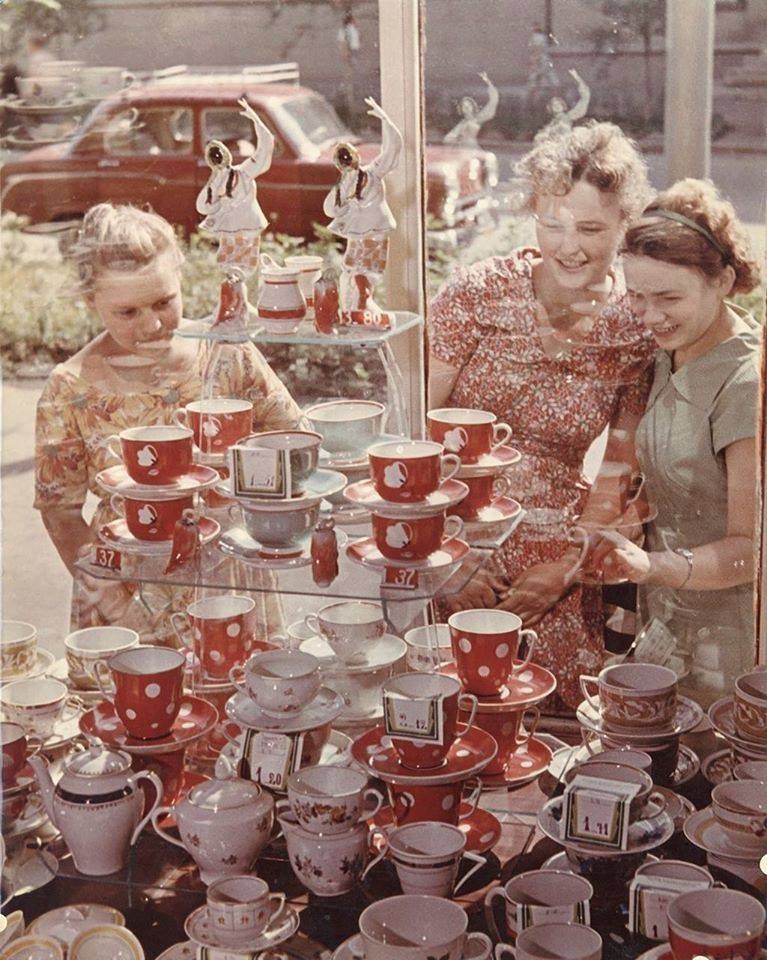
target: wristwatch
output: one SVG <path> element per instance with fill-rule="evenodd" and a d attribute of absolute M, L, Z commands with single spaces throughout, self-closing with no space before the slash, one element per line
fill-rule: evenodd
<path fill-rule="evenodd" d="M 676 589 L 683 589 L 688 582 L 692 574 L 693 568 L 693 553 L 691 549 L 680 547 L 673 550 L 674 553 L 683 557 L 687 561 L 688 567 L 687 575 L 684 580 Z"/>

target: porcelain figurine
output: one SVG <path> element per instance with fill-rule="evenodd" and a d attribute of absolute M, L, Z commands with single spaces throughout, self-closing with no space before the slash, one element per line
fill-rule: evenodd
<path fill-rule="evenodd" d="M 384 178 L 398 163 L 403 141 L 399 130 L 373 98 L 367 98 L 368 113 L 382 122 L 382 149 L 372 163 L 363 166 L 357 148 L 352 143 L 338 143 L 334 152 L 334 163 L 340 174 L 338 182 L 325 199 L 324 210 L 331 219 L 329 230 L 347 240 L 343 266 L 341 300 L 341 322 L 387 325 L 382 309 L 372 299 L 372 291 L 384 272 L 388 257 L 389 234 L 397 225 L 387 201 Z"/>
<path fill-rule="evenodd" d="M 463 97 L 459 104 L 459 112 L 462 118 L 444 137 L 444 143 L 472 149 L 478 149 L 478 135 L 482 125 L 490 121 L 495 117 L 499 101 L 499 93 L 485 71 L 478 75 L 486 85 L 488 92 L 488 99 L 486 105 L 481 109 L 472 97 Z"/>
<path fill-rule="evenodd" d="M 538 142 L 551 137 L 565 135 L 570 129 L 575 121 L 582 118 L 586 115 L 590 100 L 590 89 L 575 69 L 569 69 L 569 73 L 577 85 L 579 97 L 575 105 L 571 109 L 562 97 L 554 97 L 549 101 L 548 110 L 553 118 L 535 134 L 534 142 Z"/>
<path fill-rule="evenodd" d="M 129 849 L 135 842 L 159 801 L 163 788 L 157 775 L 149 771 L 131 772 L 131 756 L 124 752 L 107 749 L 100 741 L 93 740 L 88 750 L 70 755 L 64 762 L 62 777 L 54 787 L 46 761 L 37 755 L 28 759 L 38 779 L 45 808 L 53 824 L 62 834 L 79 872 L 92 877 L 115 873 L 125 865 Z M 154 800 L 149 812 L 142 817 L 145 800 L 144 793 L 137 784 L 142 779 L 151 781 L 154 789 Z"/>

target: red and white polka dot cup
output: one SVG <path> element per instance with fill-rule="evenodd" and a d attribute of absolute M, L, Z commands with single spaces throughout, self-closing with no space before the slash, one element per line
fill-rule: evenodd
<path fill-rule="evenodd" d="M 448 618 L 454 655 L 458 674 L 465 690 L 480 696 L 494 696 L 502 692 L 511 676 L 524 668 L 530 661 L 538 635 L 532 629 L 522 629 L 522 620 L 515 614 L 504 610 L 490 609 L 477 609 L 457 612 Z M 522 638 L 527 638 L 527 653 L 523 661 L 515 661 Z"/>
<path fill-rule="evenodd" d="M 167 485 L 186 473 L 192 467 L 193 453 L 193 434 L 191 429 L 174 425 L 158 425 L 129 428 L 107 438 L 107 446 L 111 453 L 123 461 L 130 477 L 139 484 Z"/>
<path fill-rule="evenodd" d="M 481 703 L 475 721 L 476 726 L 492 736 L 496 741 L 498 748 L 496 756 L 482 771 L 482 776 L 497 776 L 505 773 L 514 754 L 532 738 L 540 717 L 539 709 L 535 706 L 531 707 L 521 707 L 510 712 L 489 711 L 483 710 Z M 458 718 L 465 723 L 466 717 L 461 714 Z M 530 766 L 534 765 L 531 759 Z M 524 770 L 524 761 L 521 766 Z"/>
<path fill-rule="evenodd" d="M 429 411 L 427 415 L 428 432 L 430 439 L 442 444 L 447 451 L 459 455 L 464 464 L 474 463 L 481 457 L 496 450 L 510 439 L 512 431 L 508 424 L 496 422 L 497 418 L 492 412 L 465 408 L 442 408 Z"/>
<path fill-rule="evenodd" d="M 205 674 L 211 678 L 226 679 L 231 668 L 244 662 L 254 650 L 255 636 L 255 601 L 251 598 L 238 595 L 208 597 L 194 602 L 187 606 L 185 614 L 175 613 L 171 615 L 171 622 L 182 644 L 186 642 L 184 634 L 187 626 L 191 629 L 194 651 L 201 663 Z"/>
<path fill-rule="evenodd" d="M 481 784 L 477 777 L 445 783 L 422 785 L 405 785 L 395 782 L 387 782 L 387 790 L 394 821 L 398 827 L 406 823 L 429 821 L 448 823 L 456 825 L 461 821 L 468 819 L 475 811 L 481 791 Z M 471 789 L 469 795 L 464 799 L 464 792 L 467 788 Z M 467 804 L 467 808 L 461 811 L 462 801 Z"/>
<path fill-rule="evenodd" d="M 463 530 L 463 519 L 453 515 L 445 517 L 445 510 L 440 513 L 423 517 L 411 517 L 407 519 L 386 517 L 374 512 L 372 516 L 372 528 L 377 547 L 382 555 L 388 559 L 410 561 L 424 560 L 440 548 L 444 536 L 451 538 L 459 537 Z"/>
<path fill-rule="evenodd" d="M 129 531 L 136 539 L 144 541 L 167 541 L 173 539 L 176 524 L 187 510 L 194 513 L 194 495 L 175 498 L 158 500 L 142 498 L 138 499 L 123 497 L 118 494 L 113 494 L 110 501 L 113 510 L 119 515 L 124 516 Z"/>
<path fill-rule="evenodd" d="M 117 654 L 106 661 L 97 661 L 94 670 L 101 693 L 113 703 L 116 711 L 130 736 L 141 739 L 153 739 L 166 736 L 170 731 L 179 712 L 186 658 L 182 652 L 164 647 L 140 646 Z M 114 693 L 108 692 L 106 672 L 108 667 L 114 686 Z"/>
<path fill-rule="evenodd" d="M 369 448 L 368 453 L 373 484 L 380 497 L 390 502 L 407 503 L 423 500 L 438 488 L 441 483 L 455 475 L 461 466 L 461 459 L 455 454 L 445 454 L 441 444 L 428 441 L 406 440 L 378 443 Z"/>

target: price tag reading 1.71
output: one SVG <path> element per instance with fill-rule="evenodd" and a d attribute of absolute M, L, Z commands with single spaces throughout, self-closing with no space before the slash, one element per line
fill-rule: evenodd
<path fill-rule="evenodd" d="M 120 551 L 107 547 L 95 546 L 94 564 L 99 567 L 119 571 L 121 568 L 121 555 Z"/>
<path fill-rule="evenodd" d="M 251 778 L 258 781 L 261 785 L 276 790 L 284 789 L 291 770 L 292 751 L 293 741 L 287 735 L 267 732 L 260 732 L 252 739 L 250 756 L 251 770 Z"/>
<path fill-rule="evenodd" d="M 421 743 L 426 742 L 442 744 L 443 740 L 442 718 L 443 712 L 439 697 L 415 699 L 406 698 L 394 693 L 385 692 L 384 697 L 384 714 L 385 730 L 388 735 L 412 740 Z"/>
<path fill-rule="evenodd" d="M 626 849 L 628 844 L 629 808 L 632 797 L 638 792 L 638 785 L 614 780 L 606 780 L 578 774 L 567 788 L 564 798 L 564 823 L 565 829 L 564 840 L 583 841 L 616 849 Z"/>

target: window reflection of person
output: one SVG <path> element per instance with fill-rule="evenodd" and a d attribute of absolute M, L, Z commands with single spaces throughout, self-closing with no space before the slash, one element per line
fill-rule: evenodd
<path fill-rule="evenodd" d="M 732 205 L 721 198 L 711 183 L 687 178 L 660 195 L 628 231 L 624 243 L 625 273 L 634 308 L 660 346 L 647 410 L 637 430 L 637 448 L 649 498 L 659 512 L 649 529 L 645 550 L 616 535 L 614 548 L 602 561 L 605 580 L 626 579 L 639 584 L 640 613 L 645 624 L 657 616 L 676 638 L 689 674 L 681 686 L 705 704 L 731 691 L 734 677 L 752 667 L 755 654 L 753 600 L 755 507 L 755 441 L 759 387 L 760 334 L 753 319 L 726 301 L 732 293 L 749 292 L 758 284 L 758 269 Z"/>
<path fill-rule="evenodd" d="M 548 123 L 536 134 L 534 141 L 538 142 L 554 135 L 561 135 L 567 132 L 573 125 L 575 121 L 581 119 L 586 115 L 590 100 L 590 90 L 588 86 L 575 69 L 570 69 L 568 72 L 576 83 L 579 96 L 577 101 L 573 107 L 569 109 L 565 100 L 560 97 L 553 97 L 548 104 L 548 109 L 552 116 L 552 120 Z"/>
<path fill-rule="evenodd" d="M 471 97 L 462 97 L 458 108 L 462 118 L 444 137 L 444 143 L 470 148 L 478 148 L 478 135 L 482 125 L 493 119 L 496 115 L 499 99 L 499 92 L 490 80 L 486 72 L 478 74 L 488 88 L 488 100 L 485 106 L 480 110 L 475 100 Z"/>

